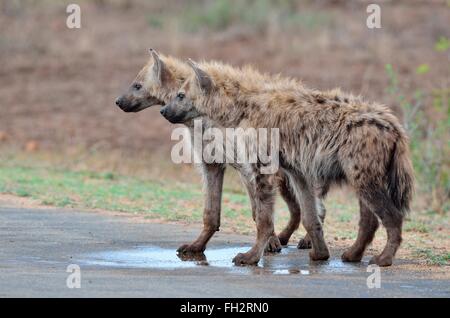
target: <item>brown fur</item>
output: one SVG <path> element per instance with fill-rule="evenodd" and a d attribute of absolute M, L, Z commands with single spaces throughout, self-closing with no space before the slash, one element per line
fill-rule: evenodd
<path fill-rule="evenodd" d="M 345 261 L 359 261 L 367 245 L 372 240 L 377 226 L 376 215 L 386 228 L 388 236 L 386 247 L 380 255 L 373 258 L 372 262 L 382 266 L 390 266 L 401 241 L 401 230 L 403 218 L 409 207 L 413 190 L 413 173 L 409 155 L 407 137 L 397 119 L 385 106 L 366 102 L 361 99 L 336 90 L 323 92 L 304 87 L 299 81 L 261 74 L 250 68 L 238 69 L 212 61 L 198 66 L 192 65 L 195 72 L 179 89 L 186 97 L 183 101 L 173 100 L 167 107 L 175 108 L 190 104 L 201 114 L 208 117 L 218 125 L 226 127 L 280 128 L 280 161 L 302 210 L 302 222 L 310 237 L 313 249 L 310 254 L 313 260 L 326 259 L 330 256 L 323 237 L 322 227 L 317 210 L 317 197 L 325 196 L 332 184 L 346 183 L 353 188 L 360 199 L 361 211 L 360 231 L 356 243 L 342 256 Z M 273 225 L 266 220 L 271 219 L 272 196 L 269 190 L 258 194 L 257 213 L 265 214 L 255 216 L 259 222 L 257 243 L 251 251 L 238 259 L 242 263 L 254 263 L 256 250 L 273 230 Z M 256 170 L 256 189 L 269 189 L 271 182 L 269 176 L 260 176 Z"/>

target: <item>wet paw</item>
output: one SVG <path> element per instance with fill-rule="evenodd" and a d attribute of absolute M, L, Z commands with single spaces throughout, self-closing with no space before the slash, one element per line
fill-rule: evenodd
<path fill-rule="evenodd" d="M 363 255 L 360 253 L 356 253 L 350 250 L 346 250 L 341 256 L 342 261 L 345 262 L 360 262 L 362 258 Z"/>
<path fill-rule="evenodd" d="M 204 252 L 205 248 L 204 246 L 200 246 L 193 244 L 184 244 L 177 249 L 177 253 L 180 254 L 199 254 Z"/>
<path fill-rule="evenodd" d="M 270 238 L 265 249 L 265 252 L 268 253 L 277 253 L 281 252 L 282 248 L 281 242 L 280 242 L 279 238 L 275 235 L 274 235 L 270 237 Z"/>
<path fill-rule="evenodd" d="M 233 262 L 236 266 L 255 265 L 259 262 L 259 258 L 252 253 L 239 253 L 233 258 Z"/>
<path fill-rule="evenodd" d="M 312 244 L 310 239 L 307 237 L 301 239 L 300 240 L 297 246 L 298 249 L 310 249 L 312 248 Z"/>
<path fill-rule="evenodd" d="M 377 255 L 379 256 L 373 256 L 369 262 L 369 264 L 375 264 L 382 267 L 387 266 L 391 266 L 392 264 L 392 257 L 384 257 L 381 255 Z"/>
<path fill-rule="evenodd" d="M 320 252 L 313 250 L 309 252 L 309 255 L 311 260 L 314 261 L 321 261 L 328 260 L 330 256 L 328 250 L 320 251 Z"/>

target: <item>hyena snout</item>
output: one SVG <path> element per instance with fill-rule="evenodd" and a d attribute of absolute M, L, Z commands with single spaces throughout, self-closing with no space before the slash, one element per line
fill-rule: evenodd
<path fill-rule="evenodd" d="M 126 112 L 128 112 L 132 111 L 131 103 L 128 99 L 123 96 L 120 96 L 115 100 L 115 104 L 122 110 Z"/>
<path fill-rule="evenodd" d="M 117 99 L 116 97 L 115 103 L 117 106 L 122 107 L 123 107 L 123 101 L 122 97 L 118 97 Z"/>
<path fill-rule="evenodd" d="M 163 117 L 173 124 L 182 123 L 184 122 L 184 114 L 177 112 L 172 106 L 171 108 L 170 104 L 161 108 L 160 112 Z"/>
<path fill-rule="evenodd" d="M 138 91 L 134 91 L 126 93 L 122 95 L 115 100 L 115 104 L 122 110 L 125 112 L 139 112 L 149 107 L 157 105 L 165 105 L 164 101 L 162 101 L 158 98 L 150 94 L 146 91 L 143 88 Z"/>
<path fill-rule="evenodd" d="M 162 107 L 160 111 L 160 114 L 164 117 L 166 118 L 167 112 L 167 107 Z"/>
<path fill-rule="evenodd" d="M 197 118 L 202 116 L 195 107 L 189 104 L 183 104 L 175 103 L 172 101 L 163 107 L 160 111 L 161 115 L 166 119 L 173 124 L 185 123 L 185 124 Z"/>
<path fill-rule="evenodd" d="M 158 103 L 161 104 L 163 102 L 155 101 L 152 99 L 141 98 L 129 97 L 125 95 L 122 95 L 116 99 L 115 103 L 119 108 L 125 112 L 138 112 L 145 109 Z"/>

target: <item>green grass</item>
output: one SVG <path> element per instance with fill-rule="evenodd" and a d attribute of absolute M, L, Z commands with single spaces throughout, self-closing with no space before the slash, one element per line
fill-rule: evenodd
<path fill-rule="evenodd" d="M 422 221 L 410 220 L 412 221 L 406 222 L 405 221 L 404 230 L 408 232 L 412 232 L 429 233 L 430 231 L 430 230 L 427 224 L 426 224 Z"/>
<path fill-rule="evenodd" d="M 450 262 L 450 253 L 437 253 L 431 249 L 416 249 L 414 254 L 418 257 L 425 259 L 426 259 L 428 264 L 435 265 L 448 266 Z"/>
<path fill-rule="evenodd" d="M 100 209 L 125 212 L 142 213 L 149 218 L 160 218 L 170 221 L 184 221 L 201 222 L 202 216 L 203 195 L 200 186 L 170 182 L 151 181 L 134 177 L 121 176 L 110 172 L 104 173 L 81 171 L 72 171 L 34 167 L 22 167 L 0 166 L 0 193 L 8 193 L 23 197 L 28 197 L 38 200 L 41 204 L 63 207 L 73 207 L 91 209 Z M 249 208 L 244 207 L 249 205 L 247 196 L 242 193 L 224 192 L 224 200 L 230 203 L 222 210 L 225 217 L 233 219 L 240 215 L 247 217 L 252 216 Z"/>

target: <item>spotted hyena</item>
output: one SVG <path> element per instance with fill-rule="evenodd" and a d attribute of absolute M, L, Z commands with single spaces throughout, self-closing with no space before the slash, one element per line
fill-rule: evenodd
<path fill-rule="evenodd" d="M 322 223 L 318 215 L 318 198 L 324 197 L 332 185 L 346 184 L 353 188 L 359 199 L 360 209 L 360 219 L 358 236 L 354 244 L 341 256 L 344 261 L 354 262 L 360 261 L 367 246 L 373 240 L 380 219 L 387 232 L 387 243 L 381 254 L 373 257 L 370 262 L 383 266 L 390 266 L 400 244 L 403 218 L 408 211 L 413 191 L 413 171 L 409 156 L 407 137 L 397 118 L 385 106 L 366 102 L 361 99 L 336 90 L 330 91 L 319 91 L 308 88 L 296 80 L 277 77 L 267 78 L 265 84 L 254 80 L 258 72 L 250 68 L 239 69 L 215 62 L 199 64 L 190 63 L 194 71 L 180 88 L 177 96 L 163 108 L 164 115 L 169 118 L 181 109 L 185 109 L 187 115 L 206 116 L 221 127 L 251 127 L 278 128 L 280 132 L 280 160 L 282 169 L 287 176 L 302 211 L 302 222 L 312 242 L 311 260 L 325 260 L 329 258 L 329 252 L 323 236 Z M 252 177 L 255 182 L 257 241 L 250 251 L 236 256 L 234 262 L 238 264 L 253 264 L 259 261 L 265 244 L 273 233 L 273 177 L 261 174 L 258 166 L 253 166 Z"/>

